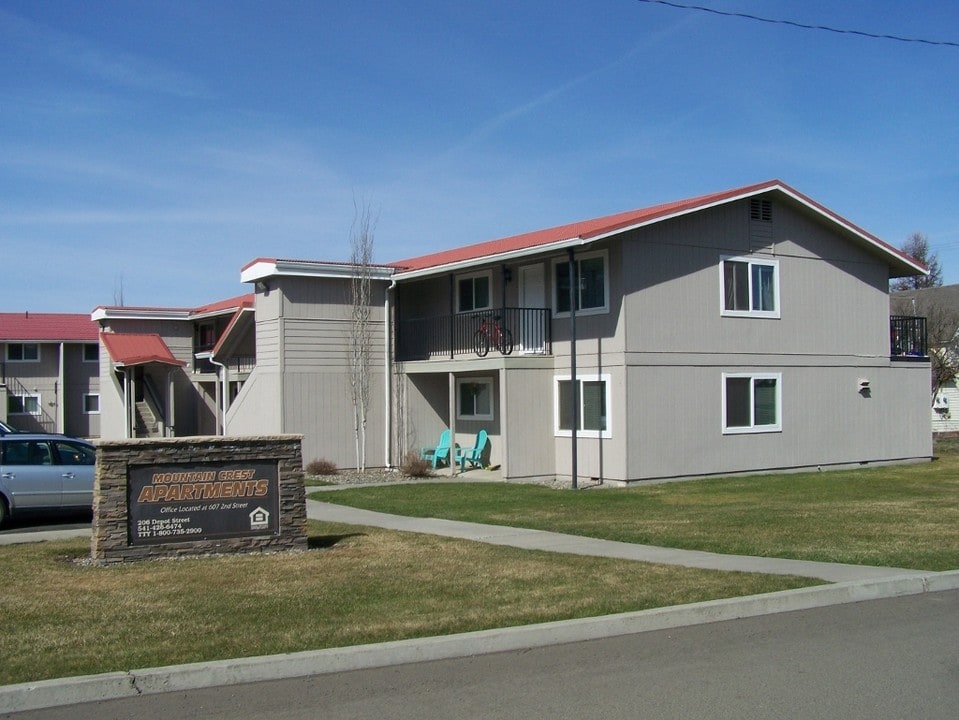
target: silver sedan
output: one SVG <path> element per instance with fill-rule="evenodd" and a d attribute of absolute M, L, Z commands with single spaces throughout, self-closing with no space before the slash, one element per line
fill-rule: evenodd
<path fill-rule="evenodd" d="M 92 508 L 95 464 L 95 451 L 93 446 L 85 441 L 61 435 L 21 433 L 0 436 L 0 526 L 9 517 L 26 512 L 67 512 Z"/>

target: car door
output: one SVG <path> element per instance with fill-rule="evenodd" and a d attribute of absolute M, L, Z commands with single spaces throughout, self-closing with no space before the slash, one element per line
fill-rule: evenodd
<path fill-rule="evenodd" d="M 53 444 L 55 455 L 62 480 L 62 495 L 61 504 L 65 507 L 92 507 L 95 465 L 95 452 L 93 448 L 85 444 L 63 440 L 54 440 Z"/>
<path fill-rule="evenodd" d="M 61 505 L 62 481 L 60 470 L 53 462 L 53 449 L 48 441 L 36 439 L 18 439 L 11 436 L 5 436 L 0 441 L 0 480 L 10 498 L 13 509 L 55 508 Z"/>

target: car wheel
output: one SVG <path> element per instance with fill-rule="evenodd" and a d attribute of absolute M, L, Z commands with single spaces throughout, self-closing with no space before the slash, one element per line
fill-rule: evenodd
<path fill-rule="evenodd" d="M 0 529 L 3 526 L 8 516 L 8 511 L 5 498 L 0 494 Z"/>

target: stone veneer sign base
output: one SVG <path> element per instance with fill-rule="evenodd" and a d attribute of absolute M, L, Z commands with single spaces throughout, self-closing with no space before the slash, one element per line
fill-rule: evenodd
<path fill-rule="evenodd" d="M 213 554 L 300 550 L 307 549 L 305 493 L 300 435 L 243 437 L 196 437 L 97 441 L 97 461 L 93 511 L 92 560 L 99 565 L 150 559 Z"/>

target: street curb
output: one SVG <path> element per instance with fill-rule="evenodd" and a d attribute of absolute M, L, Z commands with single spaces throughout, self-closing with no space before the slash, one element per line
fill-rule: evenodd
<path fill-rule="evenodd" d="M 959 570 L 939 573 L 919 572 L 912 576 L 841 583 L 620 614 L 426 638 L 331 649 L 172 666 L 0 686 L 0 711 L 5 713 L 150 694 L 317 675 L 409 663 L 448 659 L 567 643 L 809 609 L 842 604 L 959 589 Z"/>

